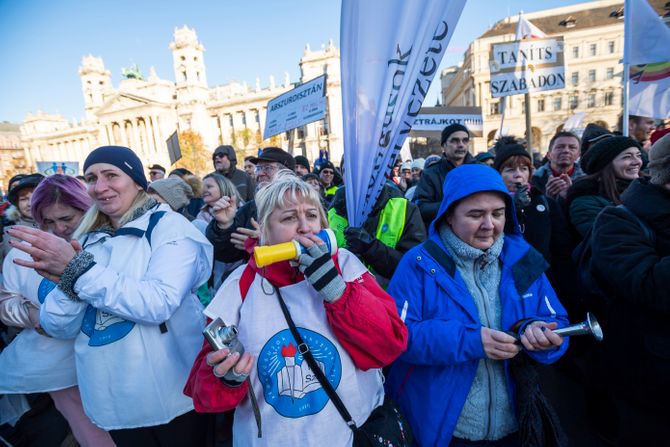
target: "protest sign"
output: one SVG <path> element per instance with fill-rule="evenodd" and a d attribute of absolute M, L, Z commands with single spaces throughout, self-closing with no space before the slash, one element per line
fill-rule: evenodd
<path fill-rule="evenodd" d="M 36 161 L 37 172 L 46 176 L 57 174 L 61 174 L 66 175 L 75 176 L 79 174 L 79 162 L 51 161 Z"/>
<path fill-rule="evenodd" d="M 326 113 L 326 75 L 324 74 L 297 87 L 273 99 L 268 102 L 266 120 L 264 132 L 264 139 L 324 118 Z"/>
<path fill-rule="evenodd" d="M 421 132 L 441 132 L 447 126 L 453 124 L 461 124 L 467 127 L 473 136 L 481 136 L 483 131 L 483 119 L 480 107 L 430 107 L 421 109 L 412 126 L 412 133 Z"/>
<path fill-rule="evenodd" d="M 166 141 L 171 165 L 173 165 L 182 158 L 181 150 L 179 143 L 178 133 L 176 130 Z"/>
<path fill-rule="evenodd" d="M 509 42 L 491 45 L 490 59 L 489 64 L 491 76 L 491 97 L 499 97 L 565 88 L 564 59 L 564 52 L 563 37 L 542 38 Z"/>

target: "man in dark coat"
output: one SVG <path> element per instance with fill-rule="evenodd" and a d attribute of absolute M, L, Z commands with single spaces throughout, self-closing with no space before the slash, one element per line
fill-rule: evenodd
<path fill-rule="evenodd" d="M 335 194 L 328 216 L 330 225 L 338 238 L 338 245 L 343 245 L 363 262 L 372 268 L 373 272 L 381 285 L 386 285 L 393 274 L 402 257 L 408 250 L 422 242 L 426 239 L 426 231 L 417 207 L 406 199 L 400 190 L 388 185 L 384 185 L 374 206 L 363 226 L 357 228 L 351 227 L 345 222 L 347 215 L 345 187 L 339 188 Z M 400 233 L 395 243 L 386 244 L 375 236 L 380 235 L 388 231 Z M 398 218 L 404 217 L 404 221 L 399 222 L 388 213 L 398 213 Z M 388 206 L 392 200 L 395 206 Z M 390 228 L 394 226 L 393 221 L 398 229 Z"/>
<path fill-rule="evenodd" d="M 426 228 L 427 228 L 436 216 L 443 198 L 443 185 L 447 173 L 453 169 L 465 163 L 474 163 L 474 157 L 468 152 L 470 135 L 469 130 L 461 124 L 453 124 L 444 128 L 441 135 L 441 145 L 443 153 L 440 161 L 425 168 L 414 194 L 414 199 L 417 204 Z"/>
<path fill-rule="evenodd" d="M 604 299 L 606 310 L 603 320 L 606 375 L 619 415 L 618 427 L 619 431 L 619 445 L 657 445 L 670 436 L 667 419 L 670 396 L 670 290 L 668 283 L 670 269 L 670 136 L 665 136 L 654 144 L 649 153 L 651 177 L 635 180 L 621 196 L 623 204 L 631 213 L 616 207 L 605 208 L 595 221 L 592 236 L 592 274 L 605 293 Z"/>
<path fill-rule="evenodd" d="M 236 167 L 237 160 L 235 151 L 233 147 L 228 145 L 221 145 L 215 149 L 212 158 L 216 172 L 224 176 L 234 184 L 243 200 L 246 202 L 253 199 L 255 191 L 255 187 L 254 180 L 241 170 Z"/>

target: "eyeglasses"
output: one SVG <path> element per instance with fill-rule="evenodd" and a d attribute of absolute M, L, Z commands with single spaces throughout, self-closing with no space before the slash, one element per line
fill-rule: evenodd
<path fill-rule="evenodd" d="M 259 165 L 255 166 L 255 172 L 262 172 L 267 174 L 272 172 L 278 169 L 278 166 L 274 164 L 262 164 L 264 165 Z"/>
<path fill-rule="evenodd" d="M 223 153 L 216 153 L 211 157 L 214 159 L 227 157 L 227 155 Z"/>
<path fill-rule="evenodd" d="M 150 171 L 149 174 L 151 176 L 155 176 L 163 174 L 163 172 L 161 171 Z"/>
<path fill-rule="evenodd" d="M 469 143 L 470 140 L 469 137 L 465 137 L 461 139 L 455 137 L 449 139 L 448 142 L 454 144 L 458 144 L 459 142 L 463 142 L 461 143 L 465 144 Z"/>
<path fill-rule="evenodd" d="M 325 175 L 334 175 L 334 172 L 331 170 L 322 170 L 321 173 Z"/>

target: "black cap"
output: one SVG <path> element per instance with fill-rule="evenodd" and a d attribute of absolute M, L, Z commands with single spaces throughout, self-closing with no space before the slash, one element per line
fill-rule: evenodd
<path fill-rule="evenodd" d="M 287 152 L 279 148 L 275 147 L 268 147 L 263 149 L 260 155 L 250 160 L 252 163 L 256 164 L 260 161 L 276 162 L 283 165 L 287 168 L 291 170 L 295 170 L 295 159 Z"/>
<path fill-rule="evenodd" d="M 516 143 L 510 144 L 502 145 L 498 147 L 494 161 L 493 168 L 499 171 L 502 166 L 506 160 L 513 156 L 523 156 L 527 158 L 532 162 L 532 157 L 524 147 L 523 145 Z"/>
<path fill-rule="evenodd" d="M 471 132 L 463 125 L 456 123 L 445 127 L 442 132 L 441 137 L 441 146 L 448 140 L 449 136 L 455 132 L 460 131 L 466 132 L 469 136 Z"/>
<path fill-rule="evenodd" d="M 309 171 L 311 170 L 310 165 L 308 160 L 305 156 L 299 155 L 294 157 L 295 163 L 297 165 L 303 166 L 304 167 Z"/>
<path fill-rule="evenodd" d="M 12 178 L 13 182 L 9 191 L 8 196 L 8 201 L 17 207 L 18 194 L 22 189 L 29 188 L 35 188 L 44 178 L 43 174 L 35 173 L 36 174 L 25 175 L 18 179 L 18 181 L 14 178 Z"/>
<path fill-rule="evenodd" d="M 587 152 L 590 147 L 602 139 L 614 135 L 607 129 L 594 123 L 589 123 L 586 127 L 582 135 L 581 142 L 581 154 L 582 156 Z"/>
<path fill-rule="evenodd" d="M 593 174 L 602 170 L 622 152 L 631 147 L 641 148 L 640 144 L 635 140 L 629 137 L 619 136 L 613 136 L 605 138 L 590 146 L 586 153 L 580 158 L 580 164 L 583 170 L 587 174 Z"/>
<path fill-rule="evenodd" d="M 166 169 L 160 165 L 156 164 L 153 165 L 148 167 L 150 168 L 147 169 L 152 170 L 159 170 L 163 172 L 164 174 L 166 171 Z"/>
<path fill-rule="evenodd" d="M 475 156 L 475 160 L 480 163 L 490 159 L 494 159 L 495 158 L 493 154 L 489 151 L 485 151 L 485 152 L 480 153 Z"/>

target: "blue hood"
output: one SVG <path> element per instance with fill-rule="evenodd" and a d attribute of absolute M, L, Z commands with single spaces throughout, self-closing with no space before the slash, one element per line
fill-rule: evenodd
<path fill-rule="evenodd" d="M 443 199 L 436 217 L 431 224 L 429 230 L 429 236 L 437 235 L 437 222 L 441 221 L 450 206 L 459 200 L 478 192 L 487 191 L 495 191 L 500 192 L 504 195 L 506 203 L 506 222 L 504 232 L 508 234 L 516 234 L 520 235 L 520 233 L 512 198 L 507 189 L 499 173 L 492 168 L 482 164 L 464 164 L 452 170 L 447 174 L 443 187 Z"/>

